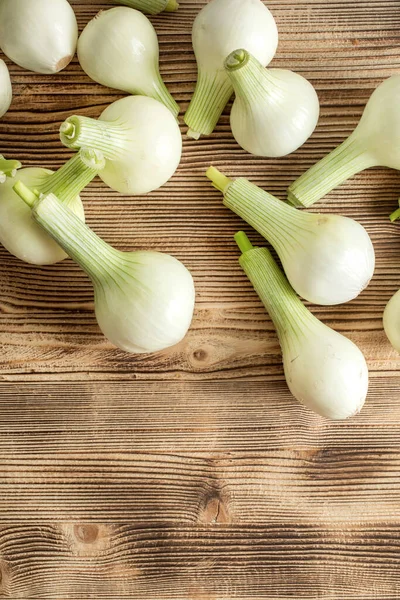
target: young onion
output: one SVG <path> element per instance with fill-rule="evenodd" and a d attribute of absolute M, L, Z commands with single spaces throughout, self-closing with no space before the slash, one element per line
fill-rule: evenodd
<path fill-rule="evenodd" d="M 101 151 L 106 159 L 106 166 L 99 175 L 108 186 L 124 194 L 141 195 L 161 187 L 174 173 L 179 164 L 182 150 L 182 139 L 179 127 L 171 112 L 162 104 L 153 99 L 142 96 L 130 96 L 115 102 L 105 109 L 98 120 L 81 116 L 72 116 L 65 121 L 60 130 L 62 143 L 68 147 L 76 149 L 85 146 L 94 148 Z"/>
<path fill-rule="evenodd" d="M 84 222 L 84 211 L 79 194 L 104 166 L 104 160 L 101 154 L 93 150 L 83 149 L 55 173 L 50 170 L 41 168 L 23 168 L 0 186 L 0 242 L 11 254 L 28 263 L 39 265 L 47 265 L 56 263 L 66 258 L 66 254 L 62 249 L 31 217 L 31 210 L 18 196 L 13 189 L 17 180 L 46 194 L 51 191 L 57 194 L 61 201 Z"/>
<path fill-rule="evenodd" d="M 93 283 L 96 316 L 100 327 L 106 337 L 116 346 L 128 352 L 147 353 L 159 351 L 176 344 L 184 338 L 191 323 L 194 307 L 195 292 L 192 276 L 183 264 L 171 256 L 155 252 L 121 252 L 108 245 L 89 228 L 53 194 L 37 196 L 19 181 L 14 187 L 17 192 L 31 208 L 34 220 L 42 226 L 65 251 L 88 275 Z"/>
<path fill-rule="evenodd" d="M 271 13 L 261 0 L 212 0 L 198 13 L 193 26 L 192 40 L 198 67 L 198 79 L 193 97 L 185 116 L 185 122 L 189 128 L 188 135 L 196 139 L 202 135 L 209 135 L 213 131 L 218 120 L 233 91 L 233 86 L 224 68 L 224 61 L 229 54 L 238 48 L 245 48 L 265 67 L 275 55 L 278 42 L 278 33 L 275 21 Z"/>
<path fill-rule="evenodd" d="M 283 356 L 285 377 L 290 391 L 297 400 L 318 414 L 333 420 L 345 419 L 358 413 L 364 404 L 368 389 L 368 370 L 364 356 L 357 346 L 347 338 L 331 329 L 318 320 L 301 302 L 266 248 L 254 248 L 244 233 L 239 231 L 235 238 L 243 254 L 240 258 L 240 264 L 250 280 L 274 323 L 278 334 Z"/>
<path fill-rule="evenodd" d="M 0 118 L 5 115 L 9 108 L 11 104 L 12 98 L 12 86 L 9 71 L 7 66 L 5 62 L 0 59 Z"/>
<path fill-rule="evenodd" d="M 179 107 L 168 91 L 159 72 L 159 48 L 157 35 L 149 19 L 139 11 L 124 7 L 118 7 L 112 9 L 99 12 L 95 18 L 90 21 L 83 31 L 78 42 L 78 56 L 80 64 L 87 75 L 100 84 L 134 94 L 152 97 L 166 105 L 176 117 L 179 112 Z"/>
<path fill-rule="evenodd" d="M 173 12 L 177 10 L 179 6 L 177 0 L 116 0 L 116 3 L 124 5 L 141 11 L 149 14 L 154 15 L 163 12 Z"/>
<path fill-rule="evenodd" d="M 383 317 L 383 325 L 387 336 L 390 342 L 395 349 L 400 353 L 400 289 L 393 296 L 388 303 L 385 309 Z"/>
<path fill-rule="evenodd" d="M 400 96 L 400 75 L 393 75 L 378 86 L 369 99 L 358 125 L 351 135 L 338 147 L 312 167 L 292 184 L 288 190 L 288 199 L 293 205 L 309 207 L 328 193 L 358 172 L 373 166 L 384 166 L 400 170 L 400 113 L 398 108 Z"/>
<path fill-rule="evenodd" d="M 233 51 L 225 61 L 225 68 L 235 92 L 235 100 L 233 104 L 230 119 L 232 132 L 239 145 L 247 151 L 255 155 L 267 157 L 280 157 L 294 152 L 310 137 L 316 126 L 319 116 L 319 101 L 314 87 L 303 77 L 289 70 L 277 69 L 265 69 L 256 58 L 244 49 Z"/>
<path fill-rule="evenodd" d="M 316 304 L 331 305 L 347 302 L 357 297 L 368 284 L 374 272 L 375 260 L 374 250 L 370 239 L 366 231 L 358 222 L 345 217 L 334 215 L 313 214 L 298 210 L 274 197 L 243 178 L 233 181 L 223 175 L 214 167 L 210 167 L 206 175 L 224 195 L 224 205 L 245 220 L 270 242 L 278 254 L 290 283 L 297 293 L 307 300 Z"/>
<path fill-rule="evenodd" d="M 2 50 L 13 62 L 26 69 L 39 73 L 48 74 L 55 73 L 65 68 L 70 62 L 75 53 L 78 36 L 78 30 L 76 18 L 72 8 L 67 0 L 0 0 L 0 46 Z"/>

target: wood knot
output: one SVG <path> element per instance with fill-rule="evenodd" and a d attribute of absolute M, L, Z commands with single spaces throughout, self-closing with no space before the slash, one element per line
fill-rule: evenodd
<path fill-rule="evenodd" d="M 93 544 L 97 539 L 99 534 L 99 530 L 96 525 L 86 524 L 76 524 L 74 527 L 74 532 L 75 536 L 79 542 L 86 544 Z"/>
<path fill-rule="evenodd" d="M 194 350 L 193 355 L 194 359 L 199 362 L 203 362 L 207 359 L 208 355 L 206 351 L 203 349 L 199 349 L 195 351 Z"/>
<path fill-rule="evenodd" d="M 207 499 L 203 510 L 200 515 L 200 522 L 210 524 L 227 524 L 231 522 L 230 516 L 229 514 L 227 505 L 219 495 L 213 495 Z"/>

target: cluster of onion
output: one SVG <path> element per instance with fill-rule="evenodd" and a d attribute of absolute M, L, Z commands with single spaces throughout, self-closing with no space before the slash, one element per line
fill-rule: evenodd
<path fill-rule="evenodd" d="M 78 41 L 76 18 L 67 0 L 38 0 L 34 8 L 30 0 L 2 0 L 0 7 L 0 47 L 18 65 L 40 73 L 54 73 L 68 65 L 77 48 L 80 66 L 96 82 L 133 94 L 110 105 L 97 119 L 75 115 L 64 121 L 59 132 L 64 145 L 79 152 L 56 173 L 43 169 L 19 169 L 21 164 L 0 158 L 0 241 L 15 256 L 33 264 L 52 264 L 69 256 L 89 275 L 94 287 L 96 315 L 105 337 L 127 352 L 155 352 L 175 344 L 185 336 L 193 315 L 195 294 L 192 275 L 180 262 L 168 255 L 152 252 L 122 253 L 108 245 L 86 226 L 79 192 L 98 174 L 110 188 L 125 194 L 145 194 L 163 185 L 174 173 L 181 159 L 182 141 L 176 118 L 180 110 L 160 77 L 158 39 L 152 24 L 139 10 L 152 14 L 178 9 L 177 0 L 116 0 L 127 6 L 101 11 L 85 28 Z M 233 181 L 211 166 L 206 175 L 224 195 L 224 204 L 258 230 L 276 248 L 287 279 L 266 249 L 254 249 L 242 231 L 236 238 L 242 253 L 241 264 L 274 321 L 281 342 L 286 379 L 294 397 L 316 412 L 331 419 L 344 419 L 360 411 L 368 391 L 368 372 L 364 357 L 353 343 L 321 323 L 305 308 L 296 294 L 316 304 L 333 305 L 352 300 L 369 284 L 375 265 L 374 249 L 366 231 L 358 222 L 340 216 L 311 214 L 299 211 L 293 206 L 309 206 L 356 172 L 376 164 L 399 168 L 396 102 L 400 88 L 400 76 L 391 77 L 375 90 L 359 124 L 347 141 L 288 188 L 288 205 L 242 178 Z M 235 92 L 230 124 L 236 141 L 247 151 L 260 156 L 277 157 L 292 153 L 314 132 L 319 116 L 319 100 L 311 83 L 293 71 L 266 68 L 277 50 L 278 34 L 274 18 L 261 0 L 211 0 L 200 12 L 193 25 L 193 45 L 198 65 L 198 83 L 185 117 L 189 137 L 211 134 L 230 96 Z M 387 306 L 384 322 L 389 339 L 400 352 L 400 291 Z M 6 63 L 0 62 L 0 116 L 8 110 L 13 93 Z M 12 234 L 7 222 L 12 217 L 14 230 Z"/>
<path fill-rule="evenodd" d="M 96 81 L 136 94 L 116 101 L 101 114 L 98 120 L 80 116 L 72 116 L 60 127 L 63 144 L 79 151 L 56 172 L 40 168 L 22 168 L 19 162 L 0 159 L 0 241 L 9 252 L 25 262 L 37 265 L 54 264 L 69 256 L 87 273 L 94 285 L 96 317 L 103 334 L 116 346 L 128 352 L 144 353 L 160 351 L 177 343 L 186 335 L 193 316 L 195 296 L 193 279 L 187 267 L 170 255 L 154 252 L 121 252 L 108 245 L 85 224 L 80 193 L 97 174 L 113 189 L 126 194 L 145 194 L 161 186 L 173 175 L 181 159 L 182 139 L 176 117 L 179 109 L 161 79 L 158 68 L 158 39 L 150 21 L 141 13 L 131 8 L 121 7 L 102 12 L 89 23 L 79 39 L 78 56 L 83 67 Z M 0 4 L 0 45 L 9 58 L 22 67 L 41 73 L 55 73 L 68 65 L 77 48 L 78 33 L 75 15 L 67 0 L 3 0 Z M 12 98 L 10 77 L 6 64 L 0 61 L 0 115 L 8 111 Z M 175 0 L 135 0 L 121 3 L 147 10 L 152 13 L 175 10 L 178 6 Z M 106 71 L 107 60 L 114 60 L 120 69 Z M 112 53 L 116 36 L 119 40 L 118 53 Z M 142 52 L 134 54 L 139 44 Z"/>

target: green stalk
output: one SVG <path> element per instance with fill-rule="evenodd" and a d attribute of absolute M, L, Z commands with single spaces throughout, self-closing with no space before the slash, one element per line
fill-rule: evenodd
<path fill-rule="evenodd" d="M 244 232 L 238 232 L 234 237 L 242 253 L 239 262 L 272 319 L 277 331 L 282 349 L 289 346 L 295 340 L 299 340 L 303 335 L 308 322 L 316 319 L 301 302 L 267 248 L 254 248 Z"/>
<path fill-rule="evenodd" d="M 123 5 L 128 6 L 137 10 L 153 15 L 160 13 L 164 11 L 169 12 L 173 12 L 177 10 L 179 6 L 178 2 L 175 0 L 116 0 L 116 2 Z"/>
<path fill-rule="evenodd" d="M 206 174 L 216 188 L 224 194 L 223 202 L 225 206 L 234 212 L 260 233 L 263 237 L 269 241 L 282 259 L 288 249 L 293 243 L 297 244 L 303 230 L 307 231 L 309 215 L 301 212 L 253 184 L 246 179 L 240 178 L 234 181 L 226 177 L 215 168 L 210 166 Z"/>
<path fill-rule="evenodd" d="M 13 189 L 32 210 L 32 215 L 35 221 L 40 224 L 43 228 L 86 273 L 94 283 L 104 283 L 111 277 L 115 276 L 115 270 L 121 266 L 122 253 L 116 250 L 101 239 L 86 225 L 63 203 L 53 194 L 39 195 L 31 190 L 20 181 L 15 184 Z"/>
<path fill-rule="evenodd" d="M 391 222 L 395 222 L 396 220 L 400 219 L 400 208 L 397 209 L 397 210 L 392 213 L 389 217 Z M 399 202 L 400 204 L 400 199 Z"/>
<path fill-rule="evenodd" d="M 21 163 L 16 160 L 7 160 L 0 154 L 0 183 L 4 183 L 8 177 L 15 177 L 17 170 L 21 168 Z"/>
<path fill-rule="evenodd" d="M 41 194 L 46 195 L 52 193 L 67 205 L 75 200 L 82 191 L 105 166 L 105 161 L 103 155 L 99 152 L 90 148 L 81 148 L 78 154 L 76 154 L 57 171 L 45 179 L 40 185 L 38 189 Z"/>
<path fill-rule="evenodd" d="M 357 128 L 344 142 L 312 167 L 292 184 L 288 187 L 288 201 L 293 205 L 299 207 L 309 207 L 319 200 L 335 188 L 357 173 L 376 165 L 376 161 L 372 155 L 364 149 L 362 141 L 358 139 Z"/>
<path fill-rule="evenodd" d="M 156 81 L 153 84 L 152 88 L 144 90 L 142 92 L 138 91 L 133 93 L 136 95 L 140 94 L 151 97 L 157 100 L 166 106 L 172 113 L 177 118 L 181 109 L 170 93 L 167 88 L 157 69 Z"/>
<path fill-rule="evenodd" d="M 234 88 L 236 98 L 246 102 L 250 98 L 256 100 L 263 100 L 266 94 L 272 93 L 281 95 L 281 84 L 277 86 L 277 82 L 272 72 L 263 67 L 259 61 L 244 49 L 240 49 L 233 52 L 227 57 L 224 66 Z"/>
<path fill-rule="evenodd" d="M 126 130 L 124 126 L 83 116 L 71 116 L 60 126 L 60 137 L 63 144 L 69 148 L 74 149 L 78 149 L 85 146 L 90 147 L 102 153 L 106 159 L 113 160 L 121 156 L 124 152 L 127 136 Z"/>
<path fill-rule="evenodd" d="M 187 135 L 197 140 L 202 135 L 210 135 L 214 129 L 220 117 L 222 112 L 233 93 L 233 87 L 227 75 L 224 71 L 220 71 L 215 74 L 202 73 L 199 69 L 198 79 L 194 94 L 184 117 L 185 122 L 189 128 Z"/>

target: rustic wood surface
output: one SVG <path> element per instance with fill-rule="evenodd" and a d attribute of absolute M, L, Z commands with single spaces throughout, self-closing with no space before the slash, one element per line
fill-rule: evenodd
<path fill-rule="evenodd" d="M 396 206 L 400 183 L 398 173 L 380 168 L 364 172 L 330 194 L 329 201 L 314 208 L 355 217 L 366 226 L 376 247 L 377 269 L 370 287 L 346 307 L 311 307 L 317 316 L 358 343 L 368 359 L 372 386 L 362 414 L 344 423 L 329 423 L 296 404 L 285 386 L 278 342 L 271 323 L 239 266 L 233 235 L 244 224 L 222 206 L 221 197 L 203 176 L 211 162 L 231 176 L 246 176 L 284 199 L 287 184 L 351 133 L 373 88 L 400 68 L 400 0 L 270 0 L 269 4 L 278 24 L 281 39 L 273 65 L 299 71 L 315 84 L 321 100 L 321 118 L 316 132 L 300 151 L 282 160 L 257 159 L 240 150 L 230 134 L 228 108 L 213 135 L 196 142 L 184 137 L 184 155 L 178 172 L 166 186 L 145 198 L 123 198 L 97 180 L 83 193 L 88 222 L 103 238 L 122 249 L 150 248 L 173 253 L 193 271 L 197 287 L 197 306 L 192 330 L 179 346 L 158 355 L 133 357 L 115 349 L 101 336 L 92 311 L 92 289 L 85 275 L 70 261 L 44 269 L 26 265 L 0 250 L 0 598 L 53 600 L 97 598 L 179 600 L 288 599 L 393 600 L 400 597 L 400 357 L 387 343 L 380 320 L 386 302 L 400 286 L 400 226 L 389 222 L 387 216 Z M 67 69 L 54 77 L 31 74 L 9 62 L 15 95 L 11 110 L 0 123 L 0 151 L 29 165 L 57 168 L 71 155 L 58 141 L 58 125 L 72 112 L 94 116 L 122 94 L 91 82 L 75 59 Z M 160 36 L 161 70 L 169 87 L 184 111 L 193 92 L 196 70 L 191 45 L 191 24 L 205 0 L 181 0 L 180 11 L 151 18 Z M 112 1 L 71 0 L 81 29 L 99 9 L 112 5 Z M 256 244 L 262 240 L 246 226 Z"/>

